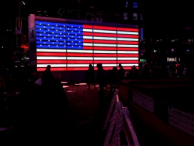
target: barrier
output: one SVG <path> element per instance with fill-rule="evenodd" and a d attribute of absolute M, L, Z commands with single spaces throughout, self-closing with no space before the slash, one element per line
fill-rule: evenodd
<path fill-rule="evenodd" d="M 110 105 L 108 112 L 108 114 L 106 118 L 105 123 L 103 127 L 104 131 L 105 130 L 108 128 L 108 124 L 110 123 L 111 118 L 113 115 L 113 113 L 115 109 L 116 103 L 120 101 L 119 100 L 117 92 L 114 92 L 113 98 Z"/>
<path fill-rule="evenodd" d="M 136 91 L 133 91 L 133 101 L 146 109 L 151 112 L 154 113 L 154 99 L 151 98 L 147 96 Z"/>
<path fill-rule="evenodd" d="M 105 123 L 103 129 L 108 131 L 107 132 L 106 137 L 104 142 L 104 146 L 119 146 L 123 145 L 124 142 L 125 144 L 125 145 L 129 146 L 133 145 L 134 146 L 139 146 L 139 143 L 134 129 L 132 124 L 128 109 L 127 107 L 123 107 L 121 101 L 120 103 L 119 98 L 117 92 L 114 92 L 114 94 L 109 110 Z M 122 133 L 123 135 L 124 141 L 122 138 Z"/>

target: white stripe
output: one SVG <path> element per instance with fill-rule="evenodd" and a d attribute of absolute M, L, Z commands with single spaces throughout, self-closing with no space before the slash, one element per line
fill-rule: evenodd
<path fill-rule="evenodd" d="M 67 50 L 68 53 L 93 53 L 93 50 Z"/>
<path fill-rule="evenodd" d="M 117 40 L 118 40 L 121 41 L 119 40 L 124 41 L 138 41 L 140 39 L 128 38 L 117 38 Z"/>
<path fill-rule="evenodd" d="M 128 58 L 124 57 L 118 57 L 117 60 L 138 60 L 138 58 L 136 57 L 126 57 Z"/>
<path fill-rule="evenodd" d="M 93 57 L 67 57 L 67 60 L 93 60 Z"/>
<path fill-rule="evenodd" d="M 94 60 L 115 60 L 116 62 L 116 58 L 112 57 L 107 58 L 109 57 L 94 57 Z"/>
<path fill-rule="evenodd" d="M 111 53 L 115 54 L 117 52 L 115 51 L 101 51 L 95 50 L 94 53 Z"/>
<path fill-rule="evenodd" d="M 67 64 L 67 67 L 88 67 L 88 64 Z"/>
<path fill-rule="evenodd" d="M 105 44 L 91 43 L 83 43 L 83 46 L 103 46 L 116 47 L 116 44 Z"/>
<path fill-rule="evenodd" d="M 42 60 L 46 59 L 51 60 L 66 60 L 66 57 L 41 57 L 37 56 L 37 60 Z"/>
<path fill-rule="evenodd" d="M 117 47 L 138 47 L 138 45 L 122 45 L 118 44 Z"/>
<path fill-rule="evenodd" d="M 39 52 L 66 52 L 66 49 L 40 49 L 38 47 L 36 51 Z"/>
<path fill-rule="evenodd" d="M 88 32 L 92 32 L 92 29 L 83 29 L 83 31 Z"/>
<path fill-rule="evenodd" d="M 138 35 L 138 32 L 125 31 L 117 31 L 118 34 L 133 34 Z"/>
<path fill-rule="evenodd" d="M 50 67 L 66 67 L 66 64 L 49 64 L 50 65 L 52 66 Z M 48 64 L 42 64 L 37 64 L 37 67 L 47 67 Z"/>
<path fill-rule="evenodd" d="M 106 67 L 111 66 L 109 67 L 119 66 L 116 64 L 102 64 L 103 67 Z M 98 64 L 94 64 L 94 67 L 98 66 L 96 65 Z"/>
<path fill-rule="evenodd" d="M 124 54 L 137 54 L 139 52 L 137 51 L 117 51 L 117 53 Z"/>
<path fill-rule="evenodd" d="M 91 36 L 83 36 L 83 39 L 93 39 L 93 37 Z"/>
<path fill-rule="evenodd" d="M 138 66 L 138 64 L 122 64 L 122 66 Z"/>
<path fill-rule="evenodd" d="M 105 46 L 112 47 L 116 47 L 116 44 L 100 44 L 94 43 L 94 46 Z"/>
<path fill-rule="evenodd" d="M 119 64 L 103 64 L 101 65 L 105 67 L 110 66 L 119 66 Z M 138 64 L 137 64 L 122 64 L 122 66 L 135 66 L 133 65 L 138 66 Z M 94 64 L 94 67 L 98 66 L 96 65 L 98 64 Z"/>

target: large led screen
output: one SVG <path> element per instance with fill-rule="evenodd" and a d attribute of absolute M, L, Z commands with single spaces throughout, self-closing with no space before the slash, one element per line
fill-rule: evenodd
<path fill-rule="evenodd" d="M 82 24 L 64 23 L 60 23 L 41 21 L 36 21 L 36 51 L 37 67 L 37 71 L 43 71 L 48 64 L 51 65 L 52 71 L 79 71 L 88 69 L 89 64 L 93 64 L 96 70 L 97 63 L 102 63 L 104 69 L 106 70 L 111 69 L 121 63 L 124 69 L 128 70 L 135 65 L 138 69 L 139 57 L 139 33 L 138 28 L 132 28 L 94 25 Z"/>

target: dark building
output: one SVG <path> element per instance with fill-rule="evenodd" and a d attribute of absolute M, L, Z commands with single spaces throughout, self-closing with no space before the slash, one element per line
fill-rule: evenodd
<path fill-rule="evenodd" d="M 194 18 L 191 7 L 188 2 L 183 3 L 181 2 L 176 3 L 168 4 L 161 2 L 156 3 L 152 4 L 146 3 L 147 7 L 145 7 L 151 11 L 145 13 L 147 17 L 145 28 L 146 33 L 145 38 L 146 46 L 145 44 L 146 50 L 146 60 L 155 65 L 159 64 L 165 67 L 169 68 L 169 66 L 174 66 L 175 68 L 180 65 L 183 67 L 186 66 L 192 73 L 192 65 L 194 61 L 194 45 L 193 41 L 194 37 L 193 29 L 194 31 L 193 21 L 194 23 Z"/>

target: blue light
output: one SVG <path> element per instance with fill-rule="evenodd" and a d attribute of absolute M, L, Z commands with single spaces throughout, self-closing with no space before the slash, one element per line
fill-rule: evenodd
<path fill-rule="evenodd" d="M 82 25 L 72 24 L 66 24 L 67 29 L 68 27 L 71 28 L 81 28 L 82 30 L 83 26 Z"/>
<path fill-rule="evenodd" d="M 60 33 L 65 34 L 65 32 L 63 31 L 55 31 L 51 30 L 53 31 L 47 30 L 41 30 L 37 29 L 36 32 L 44 33 L 43 32 L 49 33 L 53 33 L 60 34 Z"/>
<path fill-rule="evenodd" d="M 59 45 L 66 45 L 66 41 L 65 43 L 61 42 L 47 42 L 43 41 L 45 42 L 41 41 L 37 41 L 37 44 L 43 44 L 41 45 L 45 44 L 50 45 L 48 44 Z"/>
<path fill-rule="evenodd" d="M 83 49 L 83 47 L 81 46 L 71 46 L 67 45 L 67 49 Z"/>
<path fill-rule="evenodd" d="M 72 31 L 74 32 L 70 31 L 67 31 L 67 34 L 70 35 L 75 35 L 76 34 L 83 35 L 83 33 L 82 32 L 78 32 Z"/>
<path fill-rule="evenodd" d="M 65 27 L 65 23 L 58 23 L 52 22 L 40 21 L 36 21 L 36 25 L 48 25 L 46 26 L 50 25 L 48 26 L 53 25 L 57 26 L 56 25 L 63 27 Z"/>
<path fill-rule="evenodd" d="M 55 37 L 65 37 L 65 35 L 60 35 L 52 34 L 48 34 L 36 33 L 37 36 L 41 36 L 52 37 L 52 36 Z"/>
<path fill-rule="evenodd" d="M 58 41 L 66 41 L 66 40 L 65 36 L 64 38 L 54 37 L 45 37 L 47 38 L 41 37 L 36 37 L 37 40 L 47 41 L 48 39 L 52 40 L 56 41 L 54 40 Z M 63 39 L 64 40 L 62 40 L 62 39 Z"/>
<path fill-rule="evenodd" d="M 138 8 L 138 3 L 137 2 L 133 2 L 133 8 Z"/>
<path fill-rule="evenodd" d="M 57 48 L 66 49 L 66 46 L 64 45 L 65 46 L 61 45 L 58 46 L 54 45 L 36 45 L 37 48 L 51 48 L 51 49 L 55 48 L 53 49 Z"/>
<path fill-rule="evenodd" d="M 67 45 L 76 45 L 77 47 L 77 45 L 81 46 L 83 43 L 73 43 L 67 42 Z"/>

